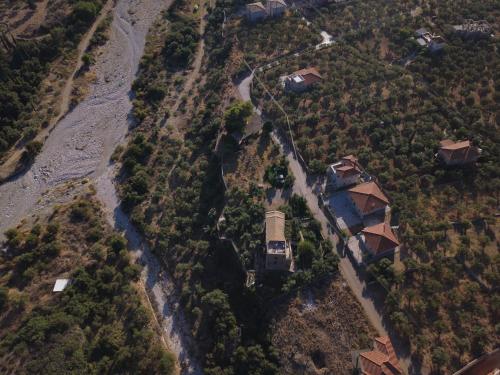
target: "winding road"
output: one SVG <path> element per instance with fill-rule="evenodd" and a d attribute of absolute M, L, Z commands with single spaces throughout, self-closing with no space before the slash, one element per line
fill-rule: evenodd
<path fill-rule="evenodd" d="M 113 11 L 114 15 L 109 38 L 95 64 L 96 81 L 91 86 L 89 95 L 71 111 L 60 120 L 48 137 L 40 153 L 28 171 L 14 179 L 0 185 L 0 241 L 6 229 L 17 226 L 23 218 L 46 212 L 56 204 L 71 200 L 79 190 L 80 183 L 85 177 L 96 185 L 98 199 L 102 202 L 110 223 L 124 232 L 128 239 L 131 252 L 144 266 L 142 277 L 161 315 L 161 321 L 170 349 L 177 355 L 183 374 L 202 374 L 200 366 L 187 349 L 190 345 L 187 327 L 177 306 L 175 290 L 169 279 L 160 272 L 160 263 L 145 245 L 120 208 L 114 185 L 115 169 L 109 162 L 115 147 L 124 141 L 131 124 L 132 95 L 131 88 L 144 48 L 147 32 L 160 12 L 170 6 L 174 0 L 119 0 Z"/>

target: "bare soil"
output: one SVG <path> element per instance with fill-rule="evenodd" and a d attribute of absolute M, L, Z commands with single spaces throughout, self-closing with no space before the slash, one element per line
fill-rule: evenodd
<path fill-rule="evenodd" d="M 272 329 L 272 343 L 278 350 L 282 374 L 350 374 L 353 367 L 351 358 L 352 351 L 368 348 L 371 340 L 376 334 L 374 328 L 369 325 L 362 309 L 350 290 L 339 277 L 322 287 L 309 290 L 293 300 L 286 306 L 279 309 L 275 316 L 279 316 Z"/>

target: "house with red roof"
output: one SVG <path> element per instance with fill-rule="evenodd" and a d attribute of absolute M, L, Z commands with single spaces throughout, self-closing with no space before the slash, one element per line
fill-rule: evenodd
<path fill-rule="evenodd" d="M 384 222 L 366 228 L 361 231 L 362 241 L 366 249 L 372 256 L 377 257 L 383 256 L 394 252 L 395 250 L 400 244 L 397 238 L 388 224 Z"/>
<path fill-rule="evenodd" d="M 358 185 L 349 189 L 348 191 L 350 199 L 360 217 L 365 218 L 366 216 L 385 211 L 389 204 L 389 200 L 379 187 L 374 181 L 370 181 Z"/>
<path fill-rule="evenodd" d="M 398 252 L 400 243 L 398 239 L 389 224 L 384 222 L 369 226 L 361 230 L 361 232 L 349 239 L 347 246 L 350 251 L 355 262 L 360 265 L 366 262 L 366 260 L 371 261 L 384 257 L 393 255 Z"/>
<path fill-rule="evenodd" d="M 402 375 L 403 371 L 400 365 L 393 346 L 388 336 L 384 336 L 382 337 L 378 337 L 374 339 L 373 348 L 372 350 L 361 351 L 355 355 L 355 366 L 359 371 L 360 374 L 365 375 Z"/>
<path fill-rule="evenodd" d="M 327 188 L 337 190 L 347 186 L 354 185 L 360 181 L 360 177 L 362 172 L 356 159 L 353 155 L 349 155 L 344 157 L 339 161 L 335 163 L 330 165 L 327 170 Z"/>
<path fill-rule="evenodd" d="M 440 142 L 440 147 L 437 155 L 438 155 L 443 162 L 447 165 L 451 166 L 462 165 L 476 162 L 479 157 L 482 150 L 480 148 L 473 146 L 469 140 L 455 142 L 451 140 L 447 139 Z"/>
<path fill-rule="evenodd" d="M 300 92 L 304 91 L 313 85 L 319 82 L 323 79 L 319 72 L 313 67 L 309 67 L 311 68 L 302 69 L 295 72 L 288 76 L 284 77 L 284 86 L 286 91 Z"/>

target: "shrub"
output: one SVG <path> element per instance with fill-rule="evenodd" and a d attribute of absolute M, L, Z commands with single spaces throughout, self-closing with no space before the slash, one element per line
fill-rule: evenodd
<path fill-rule="evenodd" d="M 225 111 L 224 116 L 225 124 L 227 131 L 231 133 L 234 132 L 243 130 L 249 117 L 253 114 L 253 107 L 250 102 L 236 101 Z"/>

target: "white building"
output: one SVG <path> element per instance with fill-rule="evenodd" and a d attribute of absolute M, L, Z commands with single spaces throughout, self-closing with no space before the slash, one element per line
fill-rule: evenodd
<path fill-rule="evenodd" d="M 332 188 L 330 189 L 336 190 L 340 189 L 344 187 L 357 184 L 360 181 L 361 171 L 357 163 L 357 159 L 352 155 L 345 156 L 340 161 L 330 165 L 327 170 L 327 188 Z"/>

